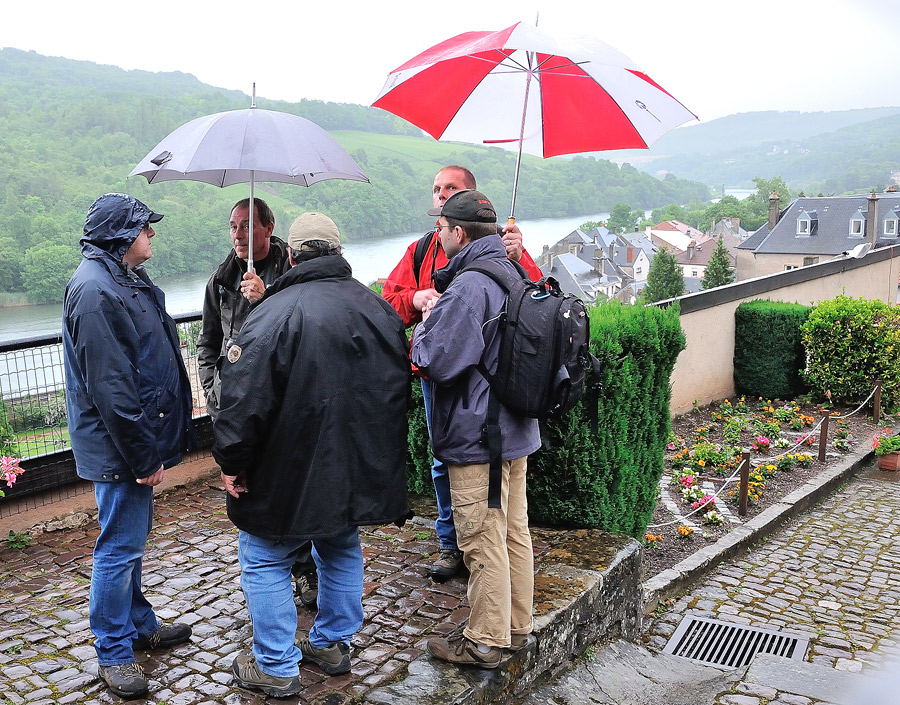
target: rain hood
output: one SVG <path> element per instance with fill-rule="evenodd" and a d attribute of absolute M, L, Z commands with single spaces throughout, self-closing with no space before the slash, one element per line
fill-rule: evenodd
<path fill-rule="evenodd" d="M 120 261 L 140 233 L 143 228 L 162 219 L 163 215 L 154 212 L 142 202 L 127 194 L 109 193 L 98 198 L 89 208 L 84 225 L 84 233 L 80 241 L 83 254 L 87 255 L 93 246 L 101 249 Z"/>

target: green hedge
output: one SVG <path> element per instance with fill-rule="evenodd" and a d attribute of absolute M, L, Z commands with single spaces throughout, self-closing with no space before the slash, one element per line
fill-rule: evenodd
<path fill-rule="evenodd" d="M 852 299 L 842 295 L 817 305 L 803 326 L 802 337 L 808 356 L 808 363 L 805 378 L 815 393 L 836 402 L 859 403 L 869 396 L 876 380 L 882 380 L 882 402 L 888 410 L 900 406 L 900 310 L 879 300 Z"/>
<path fill-rule="evenodd" d="M 529 457 L 528 490 L 530 519 L 546 524 L 598 528 L 641 537 L 652 516 L 663 465 L 663 455 L 669 429 L 670 374 L 685 341 L 679 322 L 677 305 L 666 309 L 607 303 L 591 309 L 592 350 L 601 362 L 601 389 L 599 394 L 598 433 L 593 435 L 584 400 L 562 420 L 548 424 L 547 431 L 550 446 Z M 411 412 L 408 487 L 415 494 L 421 486 L 431 492 L 429 447 L 420 441 L 425 417 L 416 405 Z M 421 393 L 416 402 L 421 406 Z"/>
<path fill-rule="evenodd" d="M 801 338 L 801 327 L 810 315 L 811 308 L 797 304 L 759 300 L 739 304 L 735 312 L 735 336 L 734 369 L 735 386 L 739 393 L 773 399 L 793 399 L 808 391 L 800 371 L 805 367 L 805 355 Z"/>
<path fill-rule="evenodd" d="M 408 492 L 413 495 L 425 495 L 434 493 L 431 475 L 432 456 L 426 420 L 420 381 L 414 377 L 411 389 L 411 403 L 408 415 L 408 442 L 407 471 L 406 475 Z"/>

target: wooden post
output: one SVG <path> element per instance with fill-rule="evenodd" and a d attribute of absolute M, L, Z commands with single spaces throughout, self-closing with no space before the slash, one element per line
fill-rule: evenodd
<path fill-rule="evenodd" d="M 818 458 L 819 462 L 824 462 L 825 459 L 830 416 L 826 415 L 823 419 L 820 429 L 820 435 L 818 453 Z"/>
<path fill-rule="evenodd" d="M 749 484 L 750 458 L 750 453 L 745 450 L 742 454 L 740 470 L 739 503 L 739 514 L 742 518 L 747 515 Z"/>
<path fill-rule="evenodd" d="M 881 380 L 877 380 L 873 400 L 873 422 L 877 425 L 880 419 L 881 413 L 881 396 L 882 384 Z"/>

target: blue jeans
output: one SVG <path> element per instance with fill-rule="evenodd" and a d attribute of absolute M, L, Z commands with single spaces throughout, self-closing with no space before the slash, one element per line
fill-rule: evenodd
<path fill-rule="evenodd" d="M 457 539 L 452 510 L 449 473 L 447 466 L 437 458 L 433 458 L 432 477 L 437 501 L 438 517 L 435 523 L 435 528 L 441 549 L 458 550 Z M 430 434 L 431 424 L 432 382 L 423 378 L 421 382 L 427 424 Z"/>
<path fill-rule="evenodd" d="M 139 484 L 133 480 L 118 482 L 94 482 L 94 488 L 98 509 L 98 519 L 101 529 L 94 549 L 89 608 L 90 626 L 96 638 L 95 645 L 99 666 L 110 666 L 134 662 L 132 643 L 138 636 L 148 636 L 155 632 L 159 624 L 151 606 L 142 593 L 141 586 L 142 559 L 148 535 L 152 525 L 153 488 Z"/>
<path fill-rule="evenodd" d="M 254 536 L 240 530 L 238 556 L 242 570 L 241 581 L 253 627 L 253 654 L 261 670 L 268 675 L 290 678 L 298 675 L 302 653 L 295 645 L 297 613 L 293 598 L 291 567 L 308 540 L 286 540 L 279 542 Z M 312 540 L 313 554 L 319 577 L 318 610 L 309 638 L 314 647 L 323 648 L 338 642 L 349 644 L 353 635 L 362 625 L 363 559 L 357 528 L 353 527 L 332 538 Z"/>

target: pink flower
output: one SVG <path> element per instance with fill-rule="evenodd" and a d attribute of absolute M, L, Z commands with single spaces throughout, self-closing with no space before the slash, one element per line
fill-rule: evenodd
<path fill-rule="evenodd" d="M 758 435 L 752 445 L 752 448 L 758 450 L 762 449 L 766 449 L 770 447 L 770 441 L 766 436 Z"/>
<path fill-rule="evenodd" d="M 691 505 L 692 509 L 698 509 L 702 507 L 704 508 L 704 511 L 709 511 L 716 508 L 715 497 L 712 495 L 706 495 L 701 499 L 692 503 Z"/>
<path fill-rule="evenodd" d="M 18 475 L 25 471 L 19 465 L 20 459 L 6 456 L 0 456 L 0 476 L 6 483 L 8 487 L 12 487 L 16 480 Z"/>

